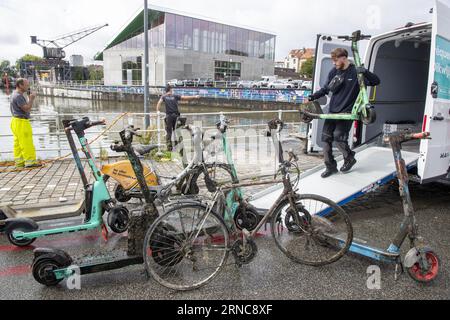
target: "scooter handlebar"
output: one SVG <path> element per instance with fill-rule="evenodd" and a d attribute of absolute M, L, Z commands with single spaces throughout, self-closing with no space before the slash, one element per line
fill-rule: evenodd
<path fill-rule="evenodd" d="M 430 134 L 430 132 L 422 132 L 420 133 L 395 133 L 385 138 L 385 142 L 388 143 L 396 141 L 402 143 L 414 140 L 431 139 Z"/>
<path fill-rule="evenodd" d="M 104 119 L 97 121 L 89 121 L 87 124 L 87 128 L 93 127 L 96 126 L 104 125 L 106 124 L 106 120 Z"/>
<path fill-rule="evenodd" d="M 136 128 L 135 130 L 134 126 L 130 126 L 125 129 L 127 135 L 128 134 L 132 136 L 134 135 L 136 136 L 141 137 L 143 136 L 139 133 L 137 132 L 141 129 L 140 128 Z"/>
<path fill-rule="evenodd" d="M 406 134 L 404 135 L 404 139 L 403 141 L 419 140 L 426 139 L 430 139 L 430 132 L 421 132 L 423 133 Z"/>
<path fill-rule="evenodd" d="M 339 36 L 336 38 L 341 39 L 347 41 L 355 41 L 366 40 L 371 39 L 372 36 L 370 35 L 366 35 L 362 34 L 360 30 L 357 30 L 359 31 L 355 31 L 351 36 Z"/>

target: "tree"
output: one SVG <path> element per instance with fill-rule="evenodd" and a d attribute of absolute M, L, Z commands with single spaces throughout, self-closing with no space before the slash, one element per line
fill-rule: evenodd
<path fill-rule="evenodd" d="M 73 67 L 72 72 L 72 80 L 76 81 L 80 81 L 87 80 L 84 77 L 83 67 Z"/>
<path fill-rule="evenodd" d="M 10 61 L 6 60 L 2 60 L 4 61 L 1 61 L 0 66 L 0 70 L 2 70 L 9 69 L 11 65 Z"/>
<path fill-rule="evenodd" d="M 43 58 L 29 54 L 25 54 L 25 55 L 17 60 L 16 64 L 16 68 L 19 70 L 22 62 L 39 62 L 43 60 Z"/>
<path fill-rule="evenodd" d="M 104 76 L 103 66 L 97 65 L 90 65 L 88 66 L 89 76 L 89 80 L 93 80 L 98 81 L 102 80 Z"/>
<path fill-rule="evenodd" d="M 300 72 L 301 74 L 307 76 L 305 77 L 311 78 L 313 77 L 314 65 L 314 58 L 309 58 L 303 63 Z"/>

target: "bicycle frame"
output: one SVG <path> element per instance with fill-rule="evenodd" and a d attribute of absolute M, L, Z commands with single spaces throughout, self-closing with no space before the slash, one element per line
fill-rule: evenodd
<path fill-rule="evenodd" d="M 280 138 L 280 134 L 281 128 L 278 128 L 275 138 L 272 134 L 272 139 L 276 148 L 278 149 L 278 154 L 282 176 L 282 181 L 276 181 L 234 184 L 231 186 L 223 186 L 216 192 L 211 203 L 209 204 L 207 212 L 201 224 L 199 231 L 202 229 L 208 215 L 214 206 L 219 200 L 219 198 L 223 199 L 225 198 L 224 193 L 231 190 L 230 194 L 234 192 L 243 200 L 243 196 L 241 188 L 245 187 L 277 183 L 278 182 L 282 182 L 284 186 L 282 194 L 280 196 L 266 213 L 252 232 L 244 232 L 244 238 L 255 238 L 260 229 L 266 224 L 280 205 L 288 198 L 291 206 L 295 208 L 295 200 L 296 193 L 292 186 L 289 172 L 286 168 L 283 154 L 283 150 Z M 235 226 L 233 220 L 233 215 L 238 207 L 235 205 L 240 203 L 232 202 L 229 194 L 226 200 L 226 205 L 225 212 L 231 213 L 232 215 L 225 216 L 225 221 L 232 230 L 236 232 Z M 228 161 L 232 161 L 231 156 L 231 152 L 227 152 Z M 225 140 L 223 142 L 225 147 L 229 147 Z M 232 166 L 234 171 L 235 172 L 234 166 Z M 231 202 L 231 206 L 228 204 Z"/>

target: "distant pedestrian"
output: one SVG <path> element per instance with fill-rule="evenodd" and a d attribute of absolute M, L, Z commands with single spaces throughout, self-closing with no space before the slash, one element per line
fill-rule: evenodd
<path fill-rule="evenodd" d="M 172 139 L 172 135 L 176 128 L 177 121 L 180 116 L 178 105 L 178 101 L 187 101 L 196 100 L 200 99 L 200 96 L 182 96 L 173 94 L 172 86 L 167 85 L 165 90 L 166 92 L 160 99 L 157 105 L 157 112 L 159 112 L 162 103 L 164 102 L 166 109 L 166 116 L 165 121 L 166 131 L 166 135 L 167 151 L 173 151 Z"/>
<path fill-rule="evenodd" d="M 29 81 L 20 77 L 16 82 L 16 88 L 11 97 L 10 109 L 12 115 L 11 128 L 14 138 L 14 159 L 16 167 L 21 168 L 25 167 L 26 168 L 40 167 L 41 165 L 36 162 L 36 153 L 33 141 L 33 135 L 30 120 L 30 114 L 36 95 L 36 94 L 30 92 L 28 100 L 24 94 L 29 91 Z"/>

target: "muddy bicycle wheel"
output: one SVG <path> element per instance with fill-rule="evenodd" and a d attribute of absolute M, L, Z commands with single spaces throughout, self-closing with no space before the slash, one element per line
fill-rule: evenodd
<path fill-rule="evenodd" d="M 335 262 L 344 256 L 348 251 L 353 239 L 353 230 L 351 222 L 348 216 L 342 208 L 332 201 L 326 198 L 315 195 L 297 195 L 296 208 L 292 208 L 288 200 L 282 202 L 273 215 L 271 227 L 273 236 L 276 243 L 280 250 L 293 261 L 302 264 L 314 266 L 322 266 Z"/>
<path fill-rule="evenodd" d="M 168 212 L 157 219 L 147 233 L 144 242 L 144 261 L 147 272 L 160 284 L 171 289 L 183 291 L 196 289 L 206 284 L 219 274 L 227 260 L 229 252 L 229 237 L 227 228 L 222 219 L 214 212 L 208 212 L 205 205 L 190 203 L 188 204 L 181 204 L 172 208 Z"/>

